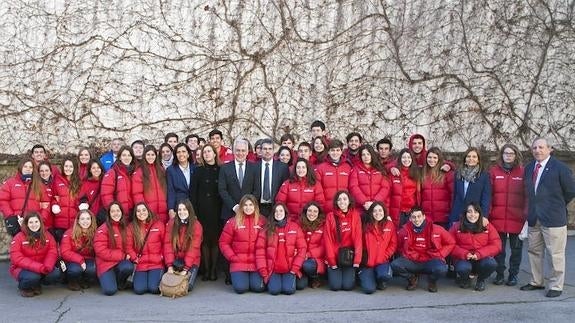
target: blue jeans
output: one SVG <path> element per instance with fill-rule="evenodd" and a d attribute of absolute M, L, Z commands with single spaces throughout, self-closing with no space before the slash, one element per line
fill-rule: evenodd
<path fill-rule="evenodd" d="M 363 293 L 369 294 L 374 293 L 376 289 L 379 282 L 388 282 L 392 277 L 391 267 L 389 263 L 383 263 L 371 268 L 363 267 L 359 273 L 360 282 Z"/>
<path fill-rule="evenodd" d="M 275 273 L 271 275 L 271 276 L 267 285 L 269 293 L 272 295 L 277 295 L 281 293 L 288 295 L 294 294 L 296 290 L 296 276 L 291 273 L 279 274 Z"/>
<path fill-rule="evenodd" d="M 62 273 L 59 267 L 55 267 L 49 274 L 45 275 L 27 270 L 23 270 L 19 273 L 18 278 L 18 288 L 21 290 L 29 290 L 40 287 L 42 283 L 47 284 L 51 284 L 56 283 L 61 281 Z"/>
<path fill-rule="evenodd" d="M 344 290 L 348 291 L 353 289 L 355 286 L 355 267 L 346 267 L 344 268 L 340 267 L 333 269 L 328 267 L 327 272 L 329 288 L 333 291 Z"/>
<path fill-rule="evenodd" d="M 160 283 L 163 273 L 163 269 L 153 269 L 146 271 L 135 271 L 133 279 L 133 289 L 135 294 L 141 295 L 147 292 L 154 294 L 160 294 L 159 287 Z"/>
<path fill-rule="evenodd" d="M 301 290 L 308 286 L 309 278 L 314 279 L 318 278 L 317 267 L 317 260 L 314 258 L 307 258 L 303 263 L 301 269 L 302 274 L 301 278 L 297 278 L 296 283 L 296 289 Z"/>
<path fill-rule="evenodd" d="M 443 259 L 433 259 L 426 262 L 415 262 L 408 259 L 404 257 L 399 257 L 392 261 L 391 266 L 393 271 L 402 277 L 409 278 L 417 274 L 427 274 L 430 282 L 436 282 L 440 278 L 445 276 L 447 272 L 448 268 L 447 264 L 445 263 Z"/>
<path fill-rule="evenodd" d="M 259 273 L 257 272 L 238 271 L 238 272 L 230 272 L 233 290 L 237 293 L 240 294 L 244 293 L 248 291 L 259 292 L 263 292 L 265 288 L 263 280 Z"/>
<path fill-rule="evenodd" d="M 518 238 L 518 234 L 504 233 L 499 233 L 501 239 L 502 245 L 502 251 L 494 258 L 497 262 L 497 266 L 496 270 L 499 275 L 503 275 L 506 268 L 505 264 L 506 260 L 506 244 L 508 238 L 511 254 L 509 258 L 509 269 L 508 271 L 510 275 L 516 275 L 519 273 L 519 269 L 522 258 L 523 241 Z"/>
<path fill-rule="evenodd" d="M 74 281 L 79 282 L 80 280 L 91 281 L 95 281 L 97 277 L 95 263 L 94 259 L 85 259 L 86 266 L 86 270 L 83 270 L 80 264 L 72 262 L 66 262 L 67 271 L 66 272 L 66 276 L 68 281 Z"/>
<path fill-rule="evenodd" d="M 127 279 L 132 273 L 134 268 L 134 264 L 128 260 L 122 260 L 115 266 L 109 270 L 103 273 L 99 278 L 100 283 L 103 294 L 110 296 L 115 294 L 118 290 L 118 286 L 121 286 L 125 284 Z"/>
<path fill-rule="evenodd" d="M 458 260 L 455 265 L 455 270 L 459 275 L 459 276 L 467 279 L 472 272 L 478 275 L 477 280 L 484 280 L 490 276 L 496 269 L 497 263 L 493 257 L 487 257 L 477 261 L 473 260 L 470 261 L 466 260 Z"/>

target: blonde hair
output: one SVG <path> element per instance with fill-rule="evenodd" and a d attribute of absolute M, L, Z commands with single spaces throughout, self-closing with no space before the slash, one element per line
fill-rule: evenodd
<path fill-rule="evenodd" d="M 249 194 L 245 194 L 240 200 L 238 209 L 235 216 L 236 228 L 241 227 L 244 223 L 244 218 L 246 215 L 243 210 L 243 206 L 247 203 L 245 202 L 251 201 L 254 205 L 254 215 L 255 223 L 259 223 L 260 212 L 259 207 L 257 200 L 254 195 Z"/>

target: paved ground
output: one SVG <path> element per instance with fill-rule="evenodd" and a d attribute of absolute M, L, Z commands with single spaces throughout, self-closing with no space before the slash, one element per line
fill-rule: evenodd
<path fill-rule="evenodd" d="M 546 298 L 543 291 L 523 292 L 518 287 L 495 286 L 490 283 L 485 293 L 459 289 L 451 280 L 441 280 L 438 294 L 431 294 L 425 290 L 426 282 L 420 282 L 420 289 L 413 292 L 404 291 L 405 282 L 398 278 L 393 280 L 387 290 L 371 295 L 364 295 L 358 290 L 350 292 L 332 292 L 326 289 L 298 291 L 294 296 L 271 296 L 267 294 L 251 294 L 237 295 L 220 280 L 216 282 L 198 282 L 194 291 L 186 297 L 174 300 L 154 295 L 138 296 L 126 291 L 110 297 L 102 296 L 98 287 L 79 292 L 70 292 L 62 286 L 45 287 L 43 295 L 29 299 L 18 296 L 16 282 L 7 274 L 8 262 L 0 262 L 0 322 L 95 322 L 99 321 L 124 322 L 179 322 L 200 321 L 219 322 L 223 321 L 244 322 L 254 321 L 305 322 L 327 321 L 332 322 L 348 322 L 352 321 L 379 322 L 393 321 L 397 322 L 470 321 L 495 322 L 569 322 L 575 317 L 575 237 L 568 238 L 567 257 L 567 282 L 563 295 L 555 299 Z M 525 247 L 520 276 L 520 285 L 529 282 L 529 269 Z"/>

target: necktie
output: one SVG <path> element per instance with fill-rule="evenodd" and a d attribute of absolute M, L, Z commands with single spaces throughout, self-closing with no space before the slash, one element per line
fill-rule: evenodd
<path fill-rule="evenodd" d="M 240 188 L 242 187 L 243 183 L 244 174 L 243 167 L 243 163 L 239 163 L 238 172 L 238 177 Z"/>
<path fill-rule="evenodd" d="M 536 188 L 537 180 L 540 167 L 541 169 L 541 165 L 540 163 L 536 163 L 532 176 L 532 180 L 534 187 L 535 188 Z"/>
<path fill-rule="evenodd" d="M 263 192 L 262 196 L 263 200 L 268 201 L 271 199 L 270 179 L 269 168 L 269 163 L 265 163 L 264 178 L 263 188 Z"/>

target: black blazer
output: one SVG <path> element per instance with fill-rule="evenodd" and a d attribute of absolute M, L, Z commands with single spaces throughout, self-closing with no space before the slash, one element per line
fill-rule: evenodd
<path fill-rule="evenodd" d="M 289 170 L 288 165 L 277 160 L 274 160 L 273 165 L 272 171 L 271 200 L 273 204 L 280 187 L 283 183 L 283 182 L 289 178 Z M 256 197 L 259 203 L 261 200 L 261 195 L 263 191 L 262 179 L 261 176 L 262 170 L 265 166 L 265 162 L 263 160 L 259 160 L 256 164 L 257 174 L 257 178 L 256 182 L 259 187 L 259 193 Z"/>
<path fill-rule="evenodd" d="M 221 166 L 219 175 L 218 186 L 218 191 L 222 199 L 223 205 L 221 213 L 221 218 L 226 220 L 234 216 L 233 208 L 245 194 L 251 194 L 257 197 L 261 194 L 259 185 L 257 181 L 259 177 L 256 165 L 250 162 L 246 162 L 244 172 L 243 185 L 240 187 L 235 167 L 235 161 L 232 161 Z"/>

